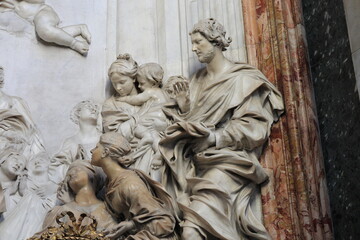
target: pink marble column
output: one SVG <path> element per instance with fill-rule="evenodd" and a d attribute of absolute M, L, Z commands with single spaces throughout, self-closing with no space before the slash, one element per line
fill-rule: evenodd
<path fill-rule="evenodd" d="M 307 56 L 307 51 L 305 33 L 302 16 L 301 0 L 242 0 L 243 4 L 247 50 L 249 63 L 256 66 L 279 88 L 283 95 L 285 103 L 286 111 L 280 122 L 273 127 L 272 135 L 262 161 L 263 166 L 267 169 L 271 180 L 262 187 L 263 208 L 265 225 L 273 239 L 333 239 L 332 226 L 324 168 L 315 106 Z"/>

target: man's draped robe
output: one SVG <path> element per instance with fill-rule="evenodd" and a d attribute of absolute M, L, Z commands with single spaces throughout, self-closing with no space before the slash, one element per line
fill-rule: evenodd
<path fill-rule="evenodd" d="M 281 95 L 275 87 L 266 79 L 260 71 L 248 65 L 237 63 L 212 84 L 207 83 L 204 79 L 206 75 L 206 69 L 200 70 L 192 79 L 190 83 L 190 109 L 188 113 L 182 114 L 176 106 L 170 106 L 164 110 L 168 117 L 173 120 L 174 124 L 168 127 L 160 144 L 160 150 L 165 160 L 166 167 L 163 182 L 167 189 L 179 202 L 185 221 L 183 226 L 193 227 L 199 230 L 202 235 L 212 238 L 232 240 L 247 239 L 268 239 L 269 237 L 262 223 L 260 195 L 258 184 L 263 183 L 268 177 L 258 160 L 261 154 L 263 146 L 269 136 L 272 123 L 277 120 L 283 111 L 283 104 Z M 216 134 L 216 145 L 195 154 L 192 150 L 192 144 L 197 141 L 201 141 L 209 136 L 210 131 Z"/>

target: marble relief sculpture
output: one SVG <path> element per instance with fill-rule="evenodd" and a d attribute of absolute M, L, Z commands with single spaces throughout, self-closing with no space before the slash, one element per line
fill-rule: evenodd
<path fill-rule="evenodd" d="M 178 239 L 175 230 L 176 223 L 175 212 L 175 202 L 159 183 L 153 180 L 141 171 L 128 169 L 125 166 L 127 162 L 127 156 L 131 151 L 131 147 L 127 140 L 120 134 L 115 132 L 108 132 L 101 136 L 100 140 L 96 147 L 92 152 L 92 159 L 91 163 L 102 168 L 107 176 L 108 180 L 105 197 L 106 201 L 110 209 L 120 222 L 113 228 L 107 230 L 108 236 L 112 239 L 171 239 Z"/>
<path fill-rule="evenodd" d="M 139 66 L 129 54 L 119 55 L 109 68 L 108 75 L 116 93 L 102 105 L 102 127 L 99 127 L 99 106 L 91 101 L 82 101 L 72 109 L 71 120 L 80 127 L 78 132 L 64 141 L 60 150 L 50 161 L 44 154 L 44 148 L 28 108 L 22 99 L 6 95 L 1 89 L 4 83 L 3 70 L 0 66 L 0 205 L 3 221 L 0 225 L 0 239 L 24 239 L 32 236 L 37 232 L 35 239 L 39 239 L 53 230 L 58 230 L 75 219 L 81 219 L 83 224 L 97 227 L 94 231 L 105 238 L 114 239 L 181 239 L 193 240 L 210 239 L 236 240 L 241 239 L 271 239 L 262 222 L 260 191 L 259 186 L 269 178 L 259 162 L 262 150 L 270 134 L 272 124 L 278 120 L 284 109 L 281 94 L 259 70 L 247 64 L 229 61 L 223 54 L 231 43 L 231 38 L 226 37 L 224 27 L 214 19 L 210 18 L 198 22 L 190 33 L 192 49 L 200 62 L 206 65 L 189 80 L 181 76 L 172 76 L 163 84 L 164 71 L 158 63 L 147 63 Z M 59 28 L 59 19 L 55 11 L 42 0 L 0 0 L 0 7 L 11 9 L 23 18 L 33 23 L 39 37 L 46 41 L 69 47 L 84 55 L 88 52 L 91 36 L 85 24 Z M 105 202 L 99 199 L 99 192 L 105 186 Z M 57 200 L 61 201 L 63 205 L 55 206 L 57 184 Z M 76 39 L 81 36 L 84 41 Z M 105 172 L 107 179 L 104 183 Z"/>
<path fill-rule="evenodd" d="M 45 0 L 23 0 L 19 1 L 15 0 L 0 0 L 0 7 L 6 9 L 10 9 L 22 18 L 33 24 L 36 32 L 39 37 L 46 42 L 53 43 L 63 46 L 68 47 L 85 56 L 89 50 L 89 45 L 91 42 L 91 35 L 86 25 L 84 24 L 75 25 L 63 27 L 59 27 L 60 20 L 59 17 L 53 8 L 45 3 Z M 82 40 L 76 38 L 81 36 Z"/>
<path fill-rule="evenodd" d="M 263 146 L 269 136 L 272 123 L 277 120 L 284 109 L 281 94 L 264 76 L 260 71 L 246 64 L 232 62 L 224 57 L 223 53 L 230 44 L 231 39 L 225 37 L 225 30 L 219 22 L 210 18 L 201 21 L 195 25 L 191 33 L 192 50 L 197 56 L 200 62 L 205 63 L 206 67 L 197 72 L 192 78 L 189 85 L 180 82 L 174 86 L 177 104 L 168 107 L 163 111 L 175 122 L 165 130 L 165 135 L 160 142 L 159 148 L 165 160 L 166 167 L 163 182 L 170 194 L 178 200 L 183 215 L 182 230 L 182 239 L 225 239 L 229 240 L 250 239 L 271 239 L 262 223 L 261 205 L 259 187 L 268 177 L 258 160 L 261 154 Z"/>
<path fill-rule="evenodd" d="M 77 132 L 72 136 L 66 139 L 62 145 L 61 150 L 52 157 L 51 162 L 50 171 L 52 180 L 58 183 L 63 180 L 71 163 L 77 160 L 85 160 L 90 161 L 91 157 L 90 151 L 97 143 L 101 134 L 101 124 L 99 110 L 101 106 L 90 100 L 84 100 L 75 105 L 70 114 L 70 118 L 79 128 Z"/>
<path fill-rule="evenodd" d="M 7 212 L 5 219 L 0 225 L 0 239 L 26 239 L 34 235 L 34 234 L 42 229 L 41 227 L 47 213 L 51 209 L 55 206 L 57 184 L 49 180 L 48 172 L 49 162 L 49 158 L 46 153 L 41 153 L 34 156 L 34 157 L 27 161 L 26 167 L 27 171 L 27 175 L 22 196 L 18 201 L 15 208 Z"/>

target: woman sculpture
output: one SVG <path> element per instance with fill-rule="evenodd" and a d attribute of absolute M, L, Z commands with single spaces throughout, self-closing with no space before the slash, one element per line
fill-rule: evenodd
<path fill-rule="evenodd" d="M 159 181 L 157 170 L 155 170 L 156 167 L 152 166 L 155 151 L 151 143 L 142 145 L 142 138 L 146 135 L 143 133 L 154 131 L 153 126 L 155 122 L 163 123 L 165 119 L 165 125 L 167 120 L 164 118 L 156 121 L 157 114 L 153 111 L 152 107 L 153 101 L 148 101 L 139 106 L 132 105 L 121 100 L 125 97 L 134 96 L 138 94 L 138 91 L 135 85 L 138 71 L 138 64 L 127 54 L 119 55 L 117 60 L 110 66 L 108 74 L 113 86 L 117 93 L 104 103 L 102 111 L 103 123 L 104 132 L 114 131 L 119 133 L 127 139 L 131 144 L 133 151 L 134 149 L 131 159 L 133 164 L 131 167 L 142 170 L 148 174 L 153 178 Z M 164 116 L 160 108 L 155 111 L 160 111 L 160 116 Z"/>
<path fill-rule="evenodd" d="M 71 211 L 77 220 L 83 212 L 94 217 L 98 223 L 97 227 L 97 231 L 101 232 L 114 226 L 116 222 L 106 209 L 104 202 L 98 199 L 96 195 L 103 185 L 101 174 L 87 161 L 77 160 L 71 164 L 67 172 L 65 179 L 61 184 L 58 190 L 58 198 L 66 204 L 54 208 L 47 214 L 43 226 L 44 229 L 51 226 L 57 227 L 56 217 L 65 211 Z M 70 221 L 66 219 L 62 221 Z"/>
<path fill-rule="evenodd" d="M 177 105 L 166 110 L 167 114 L 175 123 L 167 128 L 159 147 L 166 161 L 166 171 L 164 177 L 164 183 L 167 189 L 181 204 L 180 208 L 183 212 L 182 233 L 182 238 L 187 240 L 216 239 L 236 240 L 243 239 L 270 239 L 262 223 L 260 194 L 258 185 L 267 179 L 267 174 L 258 161 L 264 144 L 268 139 L 272 123 L 278 119 L 283 110 L 282 97 L 276 88 L 255 68 L 245 64 L 235 63 L 225 58 L 222 52 L 229 46 L 231 39 L 225 37 L 225 31 L 222 25 L 212 18 L 201 21 L 195 25 L 191 33 L 192 49 L 196 54 L 200 62 L 205 63 L 206 67 L 195 74 L 188 85 L 180 82 L 175 85 Z"/>
<path fill-rule="evenodd" d="M 176 223 L 174 215 L 174 203 L 172 199 L 159 183 L 151 179 L 145 174 L 138 170 L 130 170 L 125 167 L 126 163 L 127 155 L 131 152 L 131 148 L 128 142 L 121 134 L 113 132 L 109 132 L 102 135 L 95 149 L 92 150 L 92 164 L 101 167 L 107 176 L 108 180 L 106 191 L 106 201 L 109 207 L 112 211 L 121 221 L 119 224 L 109 231 L 108 237 L 115 239 L 119 238 L 128 240 L 135 239 L 139 240 L 174 239 L 178 239 L 174 231 Z"/>

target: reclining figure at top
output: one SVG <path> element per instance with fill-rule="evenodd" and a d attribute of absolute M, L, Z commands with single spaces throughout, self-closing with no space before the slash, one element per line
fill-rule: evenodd
<path fill-rule="evenodd" d="M 22 18 L 34 24 L 37 35 L 43 40 L 50 43 L 54 43 L 58 45 L 69 47 L 83 55 L 86 55 L 89 49 L 89 45 L 91 42 L 91 35 L 86 25 L 84 24 L 73 25 L 60 28 L 59 25 L 60 21 L 59 17 L 53 8 L 46 4 L 45 5 L 45 0 L 0 0 L 0 7 L 11 9 Z M 86 41 L 82 41 L 75 38 L 80 36 Z"/>

